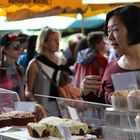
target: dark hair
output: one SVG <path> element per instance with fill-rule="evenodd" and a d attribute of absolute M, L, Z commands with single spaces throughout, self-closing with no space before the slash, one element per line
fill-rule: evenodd
<path fill-rule="evenodd" d="M 37 35 L 31 35 L 33 36 L 29 36 L 28 41 L 27 55 L 27 59 L 26 66 L 26 68 L 30 60 L 34 57 L 37 52 L 35 50 L 36 43 L 37 37 Z"/>
<path fill-rule="evenodd" d="M 107 28 L 109 20 L 112 16 L 116 16 L 120 18 L 120 19 L 124 24 L 126 27 L 128 32 L 128 36 L 129 40 L 130 40 L 129 45 L 131 45 L 135 44 L 140 43 L 140 7 L 134 5 L 126 4 L 124 5 L 122 5 L 118 7 L 107 13 L 105 27 L 105 32 L 107 35 Z"/>
<path fill-rule="evenodd" d="M 91 48 L 96 49 L 95 46 L 97 44 L 102 40 L 104 35 L 106 35 L 101 31 L 95 31 L 97 32 L 92 32 L 88 34 L 87 39 L 88 46 Z"/>
<path fill-rule="evenodd" d="M 88 48 L 87 38 L 86 37 L 82 39 L 78 42 L 78 43 L 76 47 L 75 53 L 75 57 L 76 57 L 78 52 L 87 48 Z"/>
<path fill-rule="evenodd" d="M 6 75 L 6 69 L 4 65 L 4 57 L 5 53 L 3 48 L 2 51 L 2 56 L 1 61 L 0 72 L 0 76 L 1 76 L 5 77 Z M 16 62 L 15 61 L 15 65 L 18 73 L 22 78 L 24 76 L 24 72 L 21 66 Z"/>

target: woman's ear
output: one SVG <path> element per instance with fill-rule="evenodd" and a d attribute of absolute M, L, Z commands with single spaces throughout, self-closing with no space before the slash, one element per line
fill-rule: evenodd
<path fill-rule="evenodd" d="M 44 49 L 47 48 L 47 44 L 46 40 L 43 44 L 43 47 Z"/>

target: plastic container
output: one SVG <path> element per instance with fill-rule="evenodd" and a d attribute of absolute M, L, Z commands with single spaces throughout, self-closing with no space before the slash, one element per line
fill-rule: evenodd
<path fill-rule="evenodd" d="M 128 105 L 129 110 L 132 111 L 140 111 L 140 97 L 127 97 Z"/>
<path fill-rule="evenodd" d="M 127 97 L 125 96 L 111 96 L 111 100 L 112 106 L 114 109 L 115 110 L 128 110 L 128 108 Z"/>
<path fill-rule="evenodd" d="M 139 132 L 140 128 L 140 114 L 137 114 L 136 118 L 135 119 L 136 127 Z"/>

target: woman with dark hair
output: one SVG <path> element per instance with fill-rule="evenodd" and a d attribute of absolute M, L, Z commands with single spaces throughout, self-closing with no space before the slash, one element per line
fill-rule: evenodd
<path fill-rule="evenodd" d="M 22 66 L 18 64 L 17 63 L 17 59 L 21 53 L 22 49 L 20 45 L 19 39 L 17 35 L 14 33 L 6 33 L 1 39 L 0 44 L 2 48 L 2 54 L 0 70 L 0 88 L 3 88 L 17 92 L 21 100 L 24 100 L 24 70 Z"/>
<path fill-rule="evenodd" d="M 37 37 L 36 35 L 31 35 L 33 36 L 29 36 L 27 40 L 28 42 L 27 52 L 22 54 L 18 59 L 18 63 L 23 66 L 26 71 L 26 69 L 28 64 L 31 59 L 35 57 L 33 56 L 36 56 L 37 52 L 35 50 L 36 43 Z"/>
<path fill-rule="evenodd" d="M 140 7 L 133 5 L 122 5 L 111 11 L 107 14 L 106 19 L 105 32 L 108 36 L 111 45 L 115 50 L 117 53 L 121 55 L 121 57 L 116 60 L 113 61 L 108 64 L 104 73 L 102 80 L 101 81 L 101 76 L 96 75 L 86 76 L 81 85 L 81 91 L 82 97 L 86 100 L 94 102 L 94 101 L 102 103 L 111 103 L 110 98 L 114 89 L 111 78 L 111 75 L 115 73 L 129 72 L 132 71 L 140 70 L 140 25 Z"/>

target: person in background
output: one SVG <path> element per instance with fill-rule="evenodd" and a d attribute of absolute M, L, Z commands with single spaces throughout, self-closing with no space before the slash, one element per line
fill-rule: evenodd
<path fill-rule="evenodd" d="M 2 54 L 0 70 L 0 88 L 2 88 L 10 90 L 17 92 L 21 100 L 24 100 L 24 70 L 22 66 L 18 64 L 17 63 L 17 59 L 21 53 L 22 49 L 20 45 L 19 39 L 17 35 L 14 33 L 7 33 L 1 38 L 0 45 L 2 48 Z"/>
<path fill-rule="evenodd" d="M 64 52 L 64 55 L 67 61 L 67 66 L 73 66 L 75 62 L 75 51 L 77 44 L 78 41 L 76 40 L 71 40 L 70 42 L 69 40 L 68 47 Z"/>
<path fill-rule="evenodd" d="M 116 60 L 113 61 L 108 64 L 104 73 L 103 77 L 102 77 L 98 75 L 94 75 L 86 76 L 81 85 L 81 96 L 86 100 L 94 102 L 96 101 L 97 102 L 110 104 L 111 103 L 111 99 L 110 98 L 114 90 L 113 83 L 112 85 L 111 75 L 115 73 L 129 72 L 132 71 L 140 70 L 140 25 L 140 7 L 133 5 L 122 5 L 111 11 L 107 14 L 106 19 L 105 32 L 108 36 L 110 43 L 117 53 L 121 55 L 121 57 Z"/>
<path fill-rule="evenodd" d="M 110 47 L 109 52 L 108 58 L 108 62 L 112 62 L 111 61 L 119 58 L 120 57 L 119 54 L 118 55 L 113 47 Z"/>
<path fill-rule="evenodd" d="M 87 38 L 85 37 L 81 39 L 77 44 L 75 51 L 75 58 L 77 58 L 77 54 L 78 52 L 87 48 L 88 48 Z"/>
<path fill-rule="evenodd" d="M 58 98 L 57 85 L 56 87 L 58 79 L 59 81 L 60 75 L 60 71 L 64 68 L 63 66 L 66 62 L 66 61 L 54 54 L 58 51 L 59 47 L 59 41 L 61 37 L 59 32 L 55 30 L 49 29 L 43 29 L 38 36 L 36 44 L 36 50 L 38 54 L 35 58 L 31 60 L 27 68 L 26 74 L 27 78 L 25 93 L 26 99 L 32 101 L 36 101 L 43 105 L 47 111 L 48 113 L 48 115 L 60 116 L 57 104 L 55 100 L 50 100 L 46 98 L 40 98 L 40 99 L 34 96 L 34 94 L 42 95 L 57 96 Z"/>
<path fill-rule="evenodd" d="M 28 43 L 28 38 L 29 36 L 28 35 L 23 33 L 19 33 L 18 36 L 20 43 L 20 44 L 22 48 L 22 52 L 20 53 L 25 53 L 27 51 Z"/>
<path fill-rule="evenodd" d="M 27 51 L 25 53 L 21 54 L 19 58 L 18 59 L 18 64 L 22 65 L 24 67 L 25 71 L 30 60 L 36 56 L 37 55 L 37 51 L 36 53 L 35 49 L 37 37 L 36 35 L 32 35 L 28 37 L 27 42 L 28 40 L 28 44 Z"/>
<path fill-rule="evenodd" d="M 104 34 L 103 32 L 92 32 L 88 34 L 87 39 L 87 46 L 90 46 L 85 49 L 77 53 L 77 59 L 75 65 L 74 76 L 74 80 L 75 86 L 79 88 L 81 83 L 85 76 L 90 75 L 98 75 L 102 76 L 104 72 L 106 66 L 108 62 L 104 55 L 105 55 L 106 51 L 106 49 L 105 44 L 103 40 Z"/>

